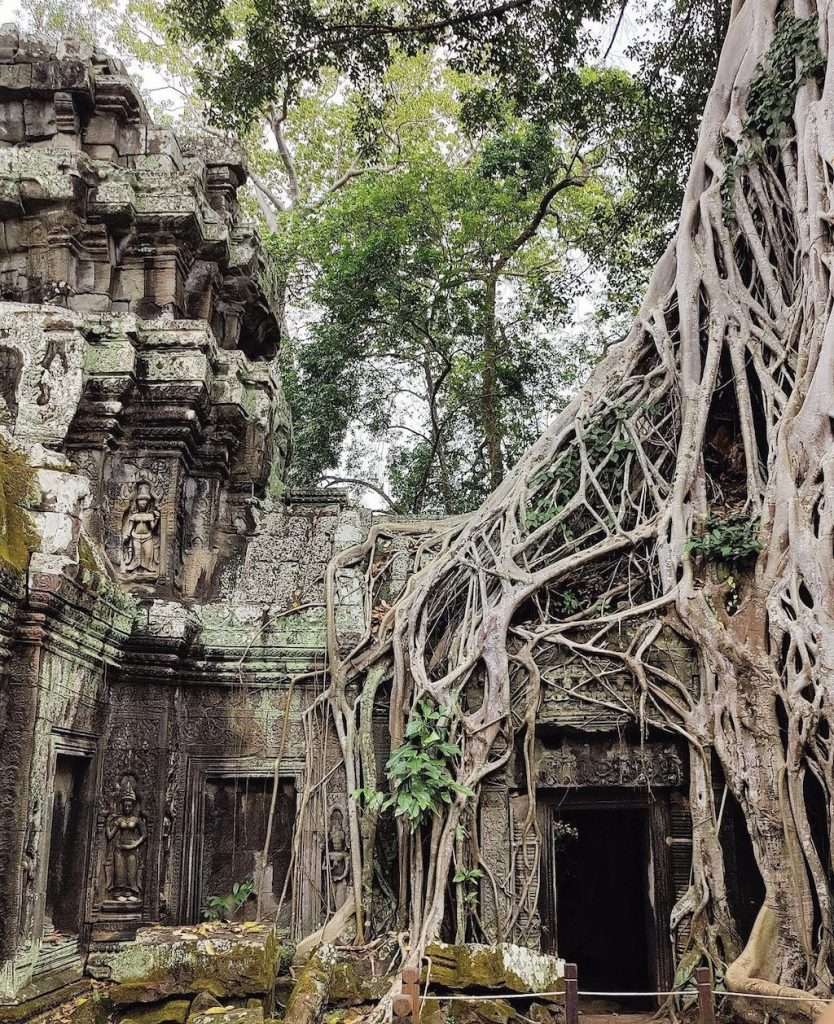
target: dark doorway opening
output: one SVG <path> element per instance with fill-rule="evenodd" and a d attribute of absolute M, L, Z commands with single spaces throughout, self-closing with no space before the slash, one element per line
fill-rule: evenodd
<path fill-rule="evenodd" d="M 650 948 L 648 880 L 650 860 L 648 815 L 645 808 L 560 808 L 553 817 L 576 828 L 576 838 L 556 842 L 555 866 L 557 939 L 559 956 L 578 965 L 581 990 L 597 992 L 648 992 L 654 987 L 650 984 L 656 952 Z M 628 999 L 628 1008 L 637 1009 L 636 1000 Z"/>
<path fill-rule="evenodd" d="M 80 933 L 82 918 L 87 846 L 90 821 L 89 769 L 91 761 L 87 756 L 57 754 L 54 781 L 48 866 L 47 871 L 44 931 L 44 940 L 48 942 L 63 937 L 76 936 Z"/>
<path fill-rule="evenodd" d="M 273 790 L 272 777 L 239 777 L 209 777 L 205 783 L 204 799 L 201 904 L 210 896 L 225 896 L 232 892 L 234 884 L 259 879 Z M 267 915 L 277 908 L 290 867 L 293 831 L 296 814 L 296 787 L 293 779 L 280 779 L 262 894 L 262 911 Z M 254 919 L 257 907 L 254 895 L 237 915 L 242 920 Z M 289 882 L 282 910 L 287 915 L 291 902 L 292 890 Z"/>

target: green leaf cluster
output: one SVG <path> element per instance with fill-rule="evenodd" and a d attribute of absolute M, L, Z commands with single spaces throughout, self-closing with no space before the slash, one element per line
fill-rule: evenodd
<path fill-rule="evenodd" d="M 451 710 L 434 705 L 424 698 L 413 708 L 406 729 L 404 741 L 391 755 L 386 766 L 386 773 L 391 789 L 390 796 L 361 789 L 351 795 L 370 809 L 378 811 L 392 809 L 396 817 L 404 817 L 413 832 L 459 795 L 475 796 L 471 789 L 457 782 L 454 776 L 455 765 L 461 754 L 459 746 L 450 740 Z"/>
<path fill-rule="evenodd" d="M 479 868 L 460 868 L 454 872 L 452 882 L 463 886 L 463 900 L 465 905 L 469 907 L 473 907 L 477 906 L 478 900 L 478 892 L 480 880 L 484 877 L 484 872 Z"/>
<path fill-rule="evenodd" d="M 798 87 L 809 78 L 819 77 L 825 70 L 826 61 L 817 43 L 818 25 L 816 17 L 801 19 L 784 10 L 779 17 L 773 39 L 751 82 L 746 103 L 747 115 L 741 140 L 735 152 L 727 154 L 721 186 L 722 204 L 725 222 L 730 223 L 733 217 L 732 199 L 737 178 L 744 168 L 764 157 L 768 146 L 777 143 L 791 117 Z"/>
<path fill-rule="evenodd" d="M 204 919 L 211 921 L 221 921 L 228 922 L 233 920 L 242 907 L 255 891 L 254 881 L 248 880 L 241 882 L 234 883 L 231 893 L 223 895 L 212 895 L 207 898 L 203 913 Z"/>
<path fill-rule="evenodd" d="M 717 519 L 712 517 L 708 520 L 703 534 L 688 541 L 685 548 L 688 553 L 700 556 L 708 561 L 732 564 L 742 562 L 756 555 L 761 549 L 761 543 L 758 538 L 758 520 L 752 520 L 739 515 L 725 519 Z"/>

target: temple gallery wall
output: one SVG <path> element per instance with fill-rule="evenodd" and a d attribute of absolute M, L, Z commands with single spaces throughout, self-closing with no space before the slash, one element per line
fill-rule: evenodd
<path fill-rule="evenodd" d="M 317 929 L 352 893 L 346 819 L 348 795 L 337 741 L 324 716 L 309 712 L 326 678 L 324 580 L 330 558 L 367 535 L 373 517 L 337 492 L 288 493 L 281 484 L 293 437 L 276 363 L 281 331 L 256 233 L 240 209 L 246 171 L 239 154 L 212 139 L 179 137 L 154 125 L 120 62 L 78 43 L 46 44 L 5 25 L 0 33 L 0 733 L 0 1003 L 13 1005 L 85 974 L 107 977 L 106 957 L 146 926 L 199 922 L 208 897 L 251 879 L 261 891 L 262 910 L 295 940 Z M 609 986 L 634 982 L 669 987 L 677 951 L 668 933 L 671 906 L 688 884 L 691 849 L 685 760 L 673 737 L 657 735 L 642 744 L 617 715 L 571 698 L 582 672 L 567 663 L 547 680 L 538 726 L 539 827 L 513 856 L 526 807 L 513 759 L 482 799 L 481 843 L 496 884 L 481 884 L 478 913 L 487 930 L 511 902 L 523 905 L 509 939 L 583 961 L 586 981 Z M 367 612 L 351 569 L 337 577 L 339 635 L 363 635 Z M 670 636 L 662 651 L 668 673 L 697 686 L 688 653 Z M 740 863 L 749 853 L 729 807 L 721 836 Z M 612 976 L 610 950 L 627 929 L 634 958 Z M 382 696 L 373 712 L 380 758 L 385 756 L 387 710 Z M 741 921 L 758 896 L 734 884 Z M 323 781 L 305 803 L 300 797 L 310 773 Z M 621 844 L 614 860 L 604 837 L 613 829 Z M 594 924 L 608 907 L 604 939 Z M 301 835 L 298 856 L 291 857 L 292 834 Z"/>

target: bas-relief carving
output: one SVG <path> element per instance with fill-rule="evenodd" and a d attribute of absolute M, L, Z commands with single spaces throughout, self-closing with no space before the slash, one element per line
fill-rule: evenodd
<path fill-rule="evenodd" d="M 37 894 L 41 826 L 40 813 L 40 801 L 34 796 L 27 821 L 21 863 L 20 897 L 18 923 L 18 935 L 20 944 L 25 947 L 32 941 Z"/>
<path fill-rule="evenodd" d="M 104 828 L 108 846 L 104 869 L 106 899 L 124 903 L 140 904 L 144 886 L 144 846 L 147 839 L 147 828 L 135 786 L 135 780 L 126 774 L 120 782 L 117 798 L 119 810 L 110 815 Z"/>
<path fill-rule="evenodd" d="M 128 460 L 110 456 L 106 464 L 104 493 L 105 521 L 109 522 L 108 545 L 111 561 L 126 584 L 152 585 L 170 572 L 169 539 L 175 532 L 178 478 L 178 460 L 175 456 Z"/>
<path fill-rule="evenodd" d="M 667 744 L 652 743 L 641 746 L 569 743 L 565 742 L 558 750 L 542 750 L 537 759 L 537 781 L 539 786 L 569 787 L 574 786 L 680 786 L 684 778 L 683 763 L 675 747 Z"/>
<path fill-rule="evenodd" d="M 144 578 L 157 579 L 160 564 L 159 537 L 160 513 L 149 483 L 143 479 L 136 483 L 132 500 L 125 514 L 122 527 L 121 570 L 124 574 L 129 574 Z"/>
<path fill-rule="evenodd" d="M 324 858 L 324 890 L 327 894 L 328 910 L 333 913 L 344 904 L 351 890 L 350 879 L 350 860 L 344 827 L 344 814 L 338 807 L 331 811 Z"/>
<path fill-rule="evenodd" d="M 20 440 L 58 446 L 65 438 L 82 393 L 84 339 L 79 329 L 80 319 L 69 313 L 63 320 L 56 320 L 55 313 L 39 312 L 35 306 L 25 321 L 8 307 L 0 313 L 0 366 L 9 373 L 0 389 L 0 421 Z"/>
<path fill-rule="evenodd" d="M 161 771 L 165 763 L 161 744 L 164 740 L 164 722 L 161 712 L 150 703 L 142 707 L 141 694 L 120 687 L 112 696 L 122 712 L 118 719 L 112 721 L 104 746 L 104 758 L 97 828 L 96 906 L 99 914 L 109 914 L 142 916 L 148 905 L 151 856 L 157 842 L 158 794 L 163 782 Z M 127 715 L 127 709 L 135 703 L 133 714 Z"/>

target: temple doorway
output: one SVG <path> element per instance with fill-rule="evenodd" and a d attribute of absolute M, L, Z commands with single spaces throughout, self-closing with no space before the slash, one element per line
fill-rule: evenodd
<path fill-rule="evenodd" d="M 675 791 L 669 788 L 652 790 L 625 786 L 555 788 L 539 792 L 539 824 L 543 841 L 547 837 L 546 854 L 542 859 L 542 883 L 539 899 L 543 948 L 577 964 L 581 991 L 636 993 L 667 991 L 671 987 L 675 970 L 674 953 L 669 937 L 669 925 L 673 904 L 688 888 L 688 815 L 673 815 L 671 803 Z M 657 1005 L 657 1000 L 640 1001 L 631 996 L 622 1000 L 620 1011 L 638 1011 Z M 686 817 L 684 828 L 677 821 Z"/>
<path fill-rule="evenodd" d="M 81 931 L 83 920 L 86 860 L 91 807 L 90 784 L 91 757 L 81 754 L 57 753 L 55 761 L 45 900 L 43 943 L 47 946 L 77 939 Z"/>
<path fill-rule="evenodd" d="M 650 948 L 649 921 L 649 824 L 647 810 L 639 807 L 578 807 L 561 810 L 556 820 L 561 826 L 555 833 L 556 925 L 558 954 L 579 967 L 582 990 L 598 992 L 646 992 L 652 989 L 651 977 L 655 951 Z"/>
<path fill-rule="evenodd" d="M 204 908 L 208 897 L 229 895 L 236 883 L 255 882 L 261 878 L 261 863 L 267 835 L 273 785 L 272 778 L 255 776 L 216 776 L 205 779 L 202 838 L 201 904 Z M 281 778 L 279 782 L 262 894 L 262 912 L 267 915 L 278 907 L 290 867 L 293 828 L 295 820 L 297 797 L 295 780 Z M 238 915 L 240 919 L 253 919 L 257 910 L 254 894 Z M 282 909 L 287 913 L 291 903 L 292 892 L 289 883 Z"/>

